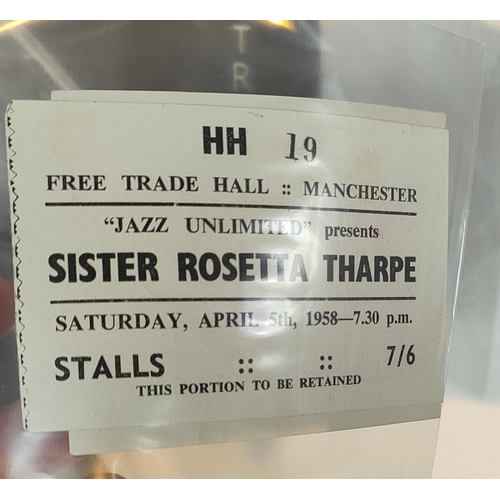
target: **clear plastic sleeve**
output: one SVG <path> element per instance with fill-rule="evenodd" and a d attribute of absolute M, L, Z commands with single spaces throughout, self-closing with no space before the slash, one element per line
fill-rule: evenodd
<path fill-rule="evenodd" d="M 0 51 L 9 70 L 0 88 L 0 98 L 4 108 L 14 99 L 50 99 L 53 90 L 130 90 L 235 93 L 317 98 L 351 102 L 444 113 L 449 134 L 449 200 L 446 329 L 446 347 L 450 341 L 467 220 L 482 90 L 483 44 L 424 22 L 387 22 L 209 21 L 205 22 L 34 22 L 0 33 Z M 426 417 L 418 421 L 316 434 L 318 427 L 301 426 L 302 436 L 272 437 L 288 433 L 258 428 L 258 440 L 203 444 L 162 449 L 163 436 L 157 437 L 154 430 L 137 428 L 126 435 L 127 453 L 104 453 L 97 456 L 70 457 L 66 434 L 22 432 L 14 330 L 0 341 L 0 356 L 6 357 L 0 366 L 0 475 L 7 477 L 94 477 L 108 473 L 128 477 L 430 477 L 440 419 Z M 13 281 L 6 156 L 2 150 L 3 168 L 0 172 L 0 274 Z M 70 94 L 55 94 L 52 99 L 70 100 Z M 87 438 L 96 441 L 103 438 L 96 434 Z M 82 443 L 86 438 L 84 433 L 77 438 Z"/>

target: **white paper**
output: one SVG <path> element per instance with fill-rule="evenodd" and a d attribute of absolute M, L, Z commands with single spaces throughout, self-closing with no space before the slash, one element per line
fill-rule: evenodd
<path fill-rule="evenodd" d="M 9 111 L 12 145 L 10 151 L 16 206 L 15 214 L 21 315 L 17 326 L 22 338 L 27 429 L 32 430 L 92 429 L 196 423 L 322 414 L 435 404 L 443 401 L 443 317 L 447 227 L 447 131 L 434 128 L 336 115 L 318 110 L 318 101 L 311 101 L 311 112 L 305 111 L 308 100 L 300 100 L 300 112 L 290 111 L 290 99 L 259 97 L 258 109 L 226 107 L 204 95 L 205 105 L 99 103 L 15 102 Z M 97 265 L 93 282 L 49 282 L 49 275 L 62 277 L 57 254 L 93 254 L 111 253 L 111 282 L 103 282 Z M 221 126 L 227 152 L 227 128 L 246 130 L 247 154 L 243 156 L 236 142 L 234 155 L 203 154 L 203 126 Z M 64 175 L 105 176 L 75 179 L 85 189 L 92 183 L 103 191 L 60 191 Z M 198 274 L 199 281 L 182 281 L 179 264 L 195 257 L 209 262 L 206 270 L 186 271 L 186 280 Z M 342 281 L 335 267 L 342 255 L 355 260 L 354 282 Z M 377 255 L 407 269 L 400 272 L 374 275 Z M 122 314 L 123 328 L 107 331 L 99 327 L 102 316 L 90 320 L 86 315 L 103 315 L 112 324 L 112 314 Z M 160 191 L 174 178 L 191 184 L 192 192 Z M 138 175 L 148 175 L 158 191 L 135 191 Z M 374 199 L 382 192 L 381 186 L 399 188 L 387 191 L 394 201 L 358 199 L 361 192 Z M 214 258 L 242 266 L 234 271 L 230 264 L 214 279 Z M 78 378 L 78 357 L 87 356 L 83 381 Z M 188 226 L 205 222 L 206 233 L 189 233 Z M 122 278 L 136 281 L 116 281 L 118 257 L 122 259 Z M 317 312 L 329 326 L 306 326 L 317 322 Z M 226 234 L 250 227 L 255 234 Z M 148 320 L 159 328 L 135 328 Z M 367 237 L 345 236 L 356 228 Z M 328 263 L 333 266 L 333 281 L 328 281 Z M 354 197 L 339 195 L 343 185 Z M 150 266 L 140 275 L 137 262 Z M 151 229 L 156 225 L 157 233 L 131 232 Z M 119 216 L 125 228 L 117 234 Z M 205 328 L 213 325 L 220 317 L 220 328 Z M 220 192 L 226 185 L 233 193 Z"/>

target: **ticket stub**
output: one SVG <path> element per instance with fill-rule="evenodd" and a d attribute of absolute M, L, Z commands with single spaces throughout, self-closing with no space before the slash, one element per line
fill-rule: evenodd
<path fill-rule="evenodd" d="M 197 103 L 51 102 L 15 101 L 6 112 L 17 291 L 19 345 L 25 428 L 36 431 L 138 427 L 313 415 L 433 404 L 442 402 L 444 370 L 444 310 L 447 240 L 448 131 L 439 128 L 335 113 L 323 101 L 276 98 L 245 98 L 245 106 L 225 106 L 222 97 L 197 96 Z"/>

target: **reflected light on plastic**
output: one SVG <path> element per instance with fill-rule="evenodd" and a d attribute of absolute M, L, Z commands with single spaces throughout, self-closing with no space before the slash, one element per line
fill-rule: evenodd
<path fill-rule="evenodd" d="M 10 21 L 0 26 L 0 35 L 13 29 L 34 21 L 30 20 L 13 20 L 15 21 Z"/>
<path fill-rule="evenodd" d="M 275 370 L 283 366 L 285 366 L 288 360 L 285 355 L 279 354 L 272 355 L 263 355 L 259 360 L 259 369 L 270 369 Z"/>
<path fill-rule="evenodd" d="M 289 20 L 267 20 L 266 22 L 275 26 L 276 26 L 287 29 L 291 31 L 295 31 L 296 30 L 294 22 Z"/>

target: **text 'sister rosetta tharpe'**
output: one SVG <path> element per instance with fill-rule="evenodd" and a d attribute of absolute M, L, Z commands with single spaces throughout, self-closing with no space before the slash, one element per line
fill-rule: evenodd
<path fill-rule="evenodd" d="M 448 131 L 443 128 L 443 116 L 423 112 L 320 100 L 253 96 L 161 94 L 156 103 L 152 93 L 113 102 L 112 91 L 95 100 L 13 101 L 6 112 L 17 301 L 17 325 L 24 426 L 29 431 L 91 430 L 297 417 L 439 405 L 443 396 L 444 362 L 444 318 L 448 208 Z"/>

